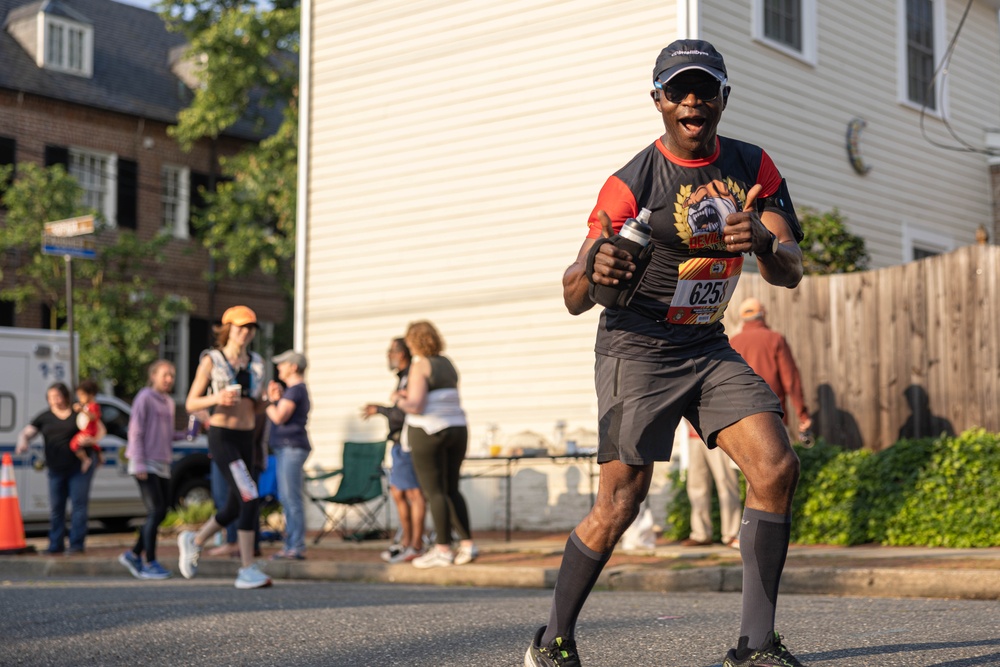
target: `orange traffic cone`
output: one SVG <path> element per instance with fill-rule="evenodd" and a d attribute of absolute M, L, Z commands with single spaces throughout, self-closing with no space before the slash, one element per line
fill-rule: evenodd
<path fill-rule="evenodd" d="M 3 453 L 2 462 L 2 470 L 0 470 L 0 554 L 16 554 L 31 550 L 26 545 L 25 534 L 17 493 L 13 470 L 13 463 L 11 453 Z"/>

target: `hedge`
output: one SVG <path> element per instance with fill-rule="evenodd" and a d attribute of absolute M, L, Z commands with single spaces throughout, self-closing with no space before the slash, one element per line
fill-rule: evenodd
<path fill-rule="evenodd" d="M 866 544 L 932 546 L 964 548 L 1000 546 L 1000 435 L 974 428 L 954 437 L 905 439 L 880 452 L 846 450 L 819 439 L 812 449 L 795 448 L 803 465 L 793 507 L 792 539 L 793 543 L 844 545 Z M 690 507 L 683 475 L 674 471 L 672 478 L 676 491 L 668 506 L 668 538 L 681 539 L 688 536 Z M 717 497 L 713 503 L 713 522 L 718 531 Z"/>

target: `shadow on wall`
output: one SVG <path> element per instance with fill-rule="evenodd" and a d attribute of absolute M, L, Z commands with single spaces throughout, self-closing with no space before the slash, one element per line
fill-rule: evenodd
<path fill-rule="evenodd" d="M 829 443 L 839 445 L 847 449 L 854 450 L 861 449 L 864 444 L 857 421 L 852 414 L 837 407 L 836 395 L 831 385 L 827 384 L 822 384 L 817 387 L 817 410 L 811 415 L 813 423 L 813 432 L 822 437 Z"/>
<path fill-rule="evenodd" d="M 909 438 L 936 437 L 943 433 L 948 436 L 954 436 L 955 432 L 951 423 L 948 419 L 933 415 L 930 409 L 930 402 L 928 394 L 922 386 L 914 384 L 909 386 L 903 393 L 909 405 L 911 414 L 900 429 L 898 435 L 898 439 Z"/>

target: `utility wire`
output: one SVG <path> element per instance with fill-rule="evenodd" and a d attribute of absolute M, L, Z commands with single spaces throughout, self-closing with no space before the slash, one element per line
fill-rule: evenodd
<path fill-rule="evenodd" d="M 973 0 L 968 0 L 960 20 L 944 54 L 939 64 L 935 70 L 928 85 L 920 113 L 920 127 L 922 136 L 927 142 L 936 147 L 951 151 L 975 153 L 990 156 L 1000 156 L 1000 150 L 975 146 L 958 135 L 952 126 L 943 107 L 945 82 L 950 72 L 948 67 L 960 34 L 973 4 Z M 941 111 L 940 118 L 945 128 L 951 136 L 959 145 L 950 145 L 936 141 L 929 136 L 925 124 L 925 120 L 927 113 L 927 100 L 935 91 L 937 95 L 938 105 Z M 940 83 L 935 90 L 935 82 Z"/>

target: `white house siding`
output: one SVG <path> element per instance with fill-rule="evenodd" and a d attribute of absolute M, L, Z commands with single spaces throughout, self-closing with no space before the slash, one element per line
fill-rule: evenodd
<path fill-rule="evenodd" d="M 734 91 L 720 131 L 764 145 L 788 180 L 794 204 L 823 211 L 838 207 L 846 218 L 851 231 L 865 238 L 874 268 L 898 264 L 906 258 L 903 227 L 949 238 L 956 247 L 974 242 L 976 227 L 992 223 L 989 171 L 984 155 L 949 151 L 933 146 L 921 137 L 919 110 L 897 103 L 897 0 L 818 2 L 818 56 L 815 68 L 750 38 L 751 0 L 708 0 L 701 5 L 703 36 L 717 45 L 726 58 Z M 1000 108 L 1000 35 L 996 3 L 976 1 L 958 40 L 947 77 L 949 119 L 956 132 L 972 144 L 983 146 L 985 129 L 997 127 Z M 861 136 L 861 151 L 871 170 L 865 177 L 855 173 L 847 158 L 845 137 L 848 122 L 856 116 L 868 122 Z M 952 37 L 967 2 L 956 0 L 947 2 L 946 38 Z M 940 119 L 928 115 L 924 123 L 931 138 L 954 146 Z"/>
<path fill-rule="evenodd" d="M 309 427 L 317 450 L 309 465 L 335 464 L 344 439 L 384 436 L 385 419 L 362 422 L 358 411 L 365 402 L 385 402 L 394 384 L 384 357 L 390 338 L 402 334 L 408 322 L 424 318 L 436 323 L 461 374 L 461 393 L 469 419 L 473 452 L 485 445 L 490 424 L 501 442 L 526 430 L 554 440 L 556 420 L 565 420 L 567 431 L 596 429 L 592 367 L 597 311 L 575 318 L 567 315 L 561 299 L 561 276 L 584 240 L 587 218 L 605 178 L 662 131 L 648 94 L 653 61 L 659 49 L 677 36 L 672 2 L 413 2 L 409 0 L 348 3 L 317 0 L 313 15 L 305 346 L 310 359 L 309 381 L 314 407 Z M 587 494 L 587 480 L 580 474 L 578 493 Z M 550 484 L 553 497 L 567 491 Z"/>
<path fill-rule="evenodd" d="M 876 267 L 902 261 L 901 224 L 942 231 L 958 244 L 971 242 L 977 225 L 989 219 L 988 172 L 984 157 L 936 150 L 920 138 L 917 112 L 896 103 L 896 1 L 819 3 L 818 63 L 814 68 L 750 39 L 750 0 L 690 2 L 518 2 L 390 1 L 348 3 L 318 0 L 313 4 L 305 314 L 305 343 L 314 408 L 309 425 L 316 452 L 309 465 L 336 465 L 344 439 L 384 437 L 385 420 L 361 421 L 358 412 L 365 402 L 384 402 L 395 384 L 385 365 L 388 342 L 414 320 L 426 318 L 438 325 L 461 374 L 461 391 L 470 422 L 472 452 L 482 451 L 492 424 L 500 443 L 526 430 L 553 440 L 557 420 L 565 420 L 567 432 L 596 429 L 592 351 L 597 311 L 571 318 L 562 305 L 560 279 L 585 235 L 585 221 L 606 178 L 663 130 L 648 95 L 653 60 L 661 47 L 679 35 L 677 5 L 687 5 L 687 22 L 720 47 L 727 59 L 734 89 L 722 132 L 764 145 L 790 182 L 795 204 L 823 210 L 840 207 L 853 231 L 865 236 Z M 980 142 L 984 128 L 998 126 L 997 11 L 977 3 L 956 50 L 950 83 L 953 126 L 963 135 Z M 473 521 L 497 521 L 500 484 L 480 479 L 465 484 L 474 502 Z M 863 178 L 852 171 L 845 152 L 846 124 L 855 115 L 868 121 L 861 148 L 873 171 Z M 546 475 L 551 523 L 559 496 L 588 494 L 586 476 Z M 518 489 L 534 477 L 522 474 L 515 485 L 515 527 L 538 513 L 541 499 Z M 948 5 L 949 36 L 961 10 L 957 0 Z M 663 474 L 652 509 L 662 512 Z M 560 513 L 566 526 L 575 523 L 581 512 Z M 930 118 L 927 124 L 941 137 L 941 121 Z"/>

